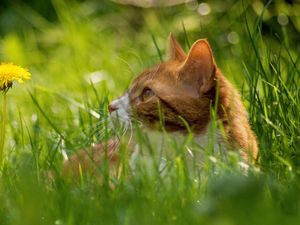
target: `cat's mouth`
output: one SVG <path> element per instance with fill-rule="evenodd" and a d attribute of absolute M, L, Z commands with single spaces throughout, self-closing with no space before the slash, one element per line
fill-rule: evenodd
<path fill-rule="evenodd" d="M 128 93 L 125 93 L 124 95 L 114 100 L 109 104 L 108 108 L 110 115 L 110 117 L 114 125 L 117 126 L 115 125 L 126 127 L 126 130 L 130 125 L 131 127 L 132 120 L 131 116 L 129 113 L 129 98 Z"/>

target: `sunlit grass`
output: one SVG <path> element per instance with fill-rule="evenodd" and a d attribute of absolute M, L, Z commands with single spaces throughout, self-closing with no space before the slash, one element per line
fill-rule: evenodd
<path fill-rule="evenodd" d="M 28 67 L 32 73 L 32 82 L 7 94 L 15 101 L 8 108 L 7 160 L 0 179 L 0 224 L 188 224 L 297 224 L 299 220 L 299 164 L 300 128 L 299 89 L 299 47 L 289 39 L 289 32 L 282 26 L 282 32 L 273 36 L 262 35 L 263 13 L 259 16 L 253 12 L 250 3 L 234 3 L 226 14 L 216 14 L 203 17 L 183 6 L 153 10 L 143 10 L 107 3 L 102 8 L 93 1 L 65 3 L 57 0 L 52 2 L 58 19 L 50 22 L 26 5 L 15 5 L 12 10 L 26 22 L 23 29 L 6 34 L 1 39 L 1 61 L 11 61 Z M 219 154 L 213 155 L 211 149 L 202 152 L 189 136 L 185 139 L 175 140 L 167 134 L 162 135 L 164 145 L 149 142 L 147 134 L 135 124 L 135 132 L 131 135 L 140 145 L 142 154 L 132 163 L 129 158 L 127 143 L 130 132 L 123 136 L 123 129 L 111 131 L 108 126 L 107 104 L 113 98 L 123 94 L 133 77 L 147 67 L 165 58 L 167 50 L 167 37 L 172 30 L 187 50 L 189 45 L 197 39 L 207 37 L 213 48 L 217 63 L 227 77 L 241 90 L 244 102 L 248 110 L 250 120 L 260 142 L 260 153 L 258 165 L 250 168 L 248 174 L 241 168 L 237 154 L 229 154 L 226 161 Z M 117 134 L 121 139 L 120 160 L 116 177 L 108 173 L 108 161 L 104 159 L 103 164 L 97 166 L 99 174 L 103 179 L 101 183 L 95 177 L 83 176 L 77 182 L 60 176 L 64 154 L 69 155 L 94 143 L 107 140 Z M 238 36 L 238 42 L 233 44 L 227 40 L 230 33 Z M 49 172 L 55 175 L 55 180 L 49 179 Z M 205 24 L 205 19 L 211 23 Z"/>

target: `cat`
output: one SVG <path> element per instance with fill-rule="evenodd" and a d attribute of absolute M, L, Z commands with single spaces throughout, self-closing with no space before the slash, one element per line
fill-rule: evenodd
<path fill-rule="evenodd" d="M 152 67 L 147 69 L 134 79 L 127 92 L 122 96 L 110 103 L 108 107 L 111 118 L 117 118 L 128 126 L 136 119 L 146 128 L 152 130 L 157 130 L 162 122 L 164 130 L 171 133 L 187 134 L 190 129 L 194 134 L 196 139 L 203 141 L 203 137 L 207 137 L 208 130 L 212 120 L 211 115 L 211 109 L 216 106 L 217 118 L 224 132 L 220 136 L 220 130 L 217 136 L 219 137 L 217 141 L 219 145 L 223 145 L 228 150 L 240 151 L 241 155 L 245 162 L 249 163 L 257 160 L 258 154 L 258 143 L 249 123 L 247 113 L 242 103 L 240 94 L 226 78 L 216 64 L 211 47 L 206 39 L 197 40 L 192 46 L 187 54 L 184 51 L 171 33 L 169 39 L 169 59 Z M 77 158 L 85 158 L 76 155 L 64 164 L 68 171 L 69 170 L 83 161 Z M 116 140 L 114 140 L 110 148 L 109 152 L 115 152 L 117 147 Z M 97 146 L 93 151 L 99 154 L 103 154 L 101 150 L 104 146 Z M 92 158 L 97 157 L 92 153 Z M 84 164 L 89 162 L 85 159 Z"/>

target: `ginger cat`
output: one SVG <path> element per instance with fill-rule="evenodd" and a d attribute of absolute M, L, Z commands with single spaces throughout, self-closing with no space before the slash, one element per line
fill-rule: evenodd
<path fill-rule="evenodd" d="M 184 121 L 186 122 L 197 138 L 206 137 L 211 119 L 210 109 L 217 103 L 217 113 L 218 119 L 221 123 L 225 133 L 221 139 L 222 144 L 228 146 L 228 149 L 241 150 L 242 157 L 245 161 L 250 162 L 257 159 L 258 151 L 258 146 L 255 134 L 252 131 L 247 117 L 247 113 L 241 101 L 239 93 L 225 77 L 216 65 L 210 45 L 206 39 L 201 39 L 195 42 L 187 54 L 185 53 L 180 45 L 171 34 L 170 37 L 170 55 L 167 61 L 154 66 L 141 73 L 132 83 L 129 89 L 124 95 L 110 103 L 109 110 L 111 117 L 116 117 L 129 125 L 135 117 L 146 127 L 152 129 L 156 129 L 162 117 L 164 129 L 168 132 L 187 133 L 187 127 Z M 72 156 L 69 161 L 65 161 L 65 169 L 69 170 L 70 168 L 77 167 L 79 163 L 90 164 L 82 152 L 83 156 L 79 158 L 79 154 Z M 102 150 L 96 147 L 93 151 L 92 158 L 99 158 L 98 154 L 101 154 Z M 108 152 L 113 152 L 117 149 L 117 144 L 112 144 Z M 84 165 L 82 168 L 89 167 Z"/>

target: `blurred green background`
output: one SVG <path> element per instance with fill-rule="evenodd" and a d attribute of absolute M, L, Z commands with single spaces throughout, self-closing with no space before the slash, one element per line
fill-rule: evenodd
<path fill-rule="evenodd" d="M 73 88 L 77 89 L 88 83 L 89 75 L 96 71 L 102 71 L 102 76 L 109 77 L 113 89 L 120 93 L 125 88 L 123 84 L 128 84 L 133 76 L 137 74 L 145 67 L 159 61 L 157 52 L 152 40 L 153 36 L 162 52 L 166 51 L 168 34 L 172 31 L 186 48 L 196 40 L 200 38 L 208 38 L 216 56 L 219 65 L 227 74 L 242 82 L 243 78 L 241 74 L 237 74 L 235 67 L 242 67 L 243 61 L 249 50 L 249 43 L 245 38 L 246 34 L 245 21 L 247 16 L 251 28 L 264 9 L 264 1 L 239 1 L 231 0 L 202 2 L 192 1 L 168 7 L 160 7 L 163 3 L 173 1 L 152 1 L 157 3 L 157 7 L 144 8 L 128 4 L 117 4 L 118 1 L 77 1 L 73 0 L 67 1 L 54 0 L 50 1 L 29 1 L 5 0 L 1 2 L 0 16 L 0 30 L 1 40 L 0 57 L 1 61 L 10 61 L 30 68 L 34 75 L 33 82 L 37 84 L 45 84 L 53 89 Z M 295 54 L 299 53 L 300 26 L 299 15 L 300 5 L 298 1 L 271 1 L 264 13 L 261 27 L 261 31 L 265 41 L 272 51 L 282 48 L 281 41 L 285 41 Z M 242 59 L 237 62 L 228 63 L 228 59 Z M 188 42 L 184 37 L 184 27 L 188 37 Z M 284 40 L 284 34 L 288 34 L 288 40 Z M 139 4 L 150 2 L 141 0 Z"/>
<path fill-rule="evenodd" d="M 7 162 L 0 179 L 0 225 L 13 224 L 184 224 L 286 224 L 298 224 L 300 220 L 300 152 L 300 79 L 300 44 L 300 4 L 298 0 L 274 1 L 245 0 L 189 1 L 80 0 L 25 1 L 17 0 L 2 0 L 0 4 L 0 61 L 14 63 L 30 69 L 33 79 L 22 85 L 17 84 L 8 92 L 9 112 L 6 146 Z M 80 183 L 69 183 L 59 179 L 52 184 L 44 175 L 50 170 L 59 169 L 63 158 L 61 153 L 63 149 L 69 154 L 96 141 L 102 141 L 101 137 L 94 137 L 102 125 L 89 112 L 93 110 L 100 114 L 106 111 L 107 102 L 125 91 L 133 78 L 146 68 L 165 59 L 168 48 L 168 36 L 172 31 L 186 51 L 193 42 L 200 38 L 207 38 L 211 44 L 218 66 L 242 93 L 243 100 L 249 112 L 249 117 L 260 143 L 259 174 L 255 169 L 246 176 L 237 165 L 226 164 L 214 165 L 210 162 L 194 171 L 196 178 L 187 172 L 185 159 L 181 153 L 185 150 L 176 148 L 174 161 L 170 160 L 170 170 L 164 181 L 159 174 L 151 176 L 146 169 L 136 172 L 135 176 L 125 176 L 115 181 L 116 189 L 112 190 L 106 185 L 99 186 L 94 180 L 85 180 Z"/>

